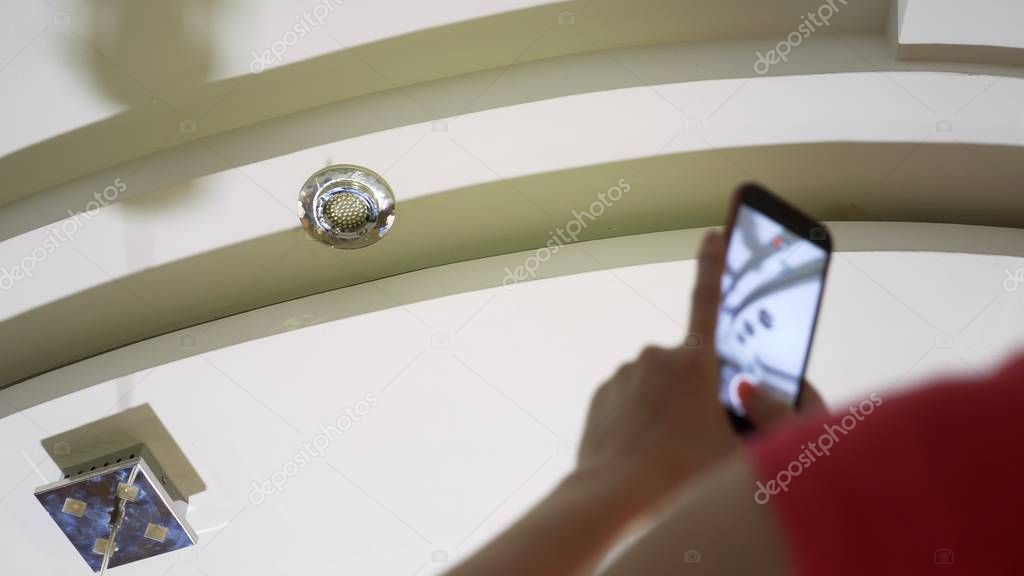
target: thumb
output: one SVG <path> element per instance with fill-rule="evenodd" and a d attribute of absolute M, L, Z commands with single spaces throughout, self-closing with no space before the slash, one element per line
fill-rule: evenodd
<path fill-rule="evenodd" d="M 739 395 L 748 418 L 757 429 L 763 430 L 771 428 L 793 419 L 796 417 L 796 412 L 790 404 L 776 397 L 766 390 L 744 381 L 739 385 Z"/>

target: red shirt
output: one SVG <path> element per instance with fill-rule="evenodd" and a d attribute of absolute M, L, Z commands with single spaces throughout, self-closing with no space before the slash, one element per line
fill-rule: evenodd
<path fill-rule="evenodd" d="M 989 378 L 947 380 L 909 394 L 878 393 L 850 410 L 789 427 L 750 444 L 759 482 L 756 500 L 772 505 L 788 537 L 790 557 L 800 575 L 937 574 L 1024 574 L 1024 408 L 1024 359 L 1022 355 Z"/>

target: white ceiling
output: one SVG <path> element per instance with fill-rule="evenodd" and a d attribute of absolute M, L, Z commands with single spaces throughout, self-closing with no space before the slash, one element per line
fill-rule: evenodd
<path fill-rule="evenodd" d="M 165 359 L 0 419 L 0 458 L 0 539 L 10 551 L 2 560 L 6 572 L 48 575 L 84 573 L 84 565 L 32 496 L 33 487 L 53 479 L 56 472 L 40 445 L 41 439 L 133 406 L 149 404 L 174 436 L 208 488 L 194 499 L 190 520 L 202 535 L 198 555 L 174 553 L 117 570 L 121 575 L 219 575 L 433 574 L 448 566 L 431 562 L 433 551 L 444 550 L 451 562 L 464 556 L 518 515 L 571 467 L 572 457 L 559 454 L 559 442 L 576 442 L 590 394 L 615 366 L 649 343 L 669 344 L 682 337 L 694 262 L 683 259 L 571 274 L 599 262 L 608 265 L 675 245 L 689 253 L 700 234 L 695 230 L 584 243 L 560 253 L 542 267 L 547 279 L 420 300 L 413 294 L 472 283 L 475 278 L 528 256 L 524 253 L 428 269 L 281 304 L 188 330 L 203 352 L 180 359 L 181 334 L 172 334 L 104 355 L 1 391 L 0 400 L 18 407 L 30 404 L 35 387 L 69 385 L 75 377 L 114 371 L 145 358 Z M 1024 267 L 1024 258 L 943 253 L 861 252 L 835 255 L 809 374 L 833 406 L 873 390 L 887 396 L 941 370 L 967 374 L 988 368 L 1023 341 L 1024 291 L 1004 289 L 1005 271 Z M 258 506 L 248 501 L 253 483 L 268 479 L 326 424 L 371 392 L 380 403 L 309 465 Z M 392 298 L 402 305 L 303 327 L 350 304 Z M 258 333 L 260 326 L 285 323 L 297 329 L 224 347 L 206 341 L 224 338 L 224 332 Z M 942 335 L 951 335 L 953 347 L 942 348 Z M 450 347 L 437 347 L 439 334 L 449 339 Z"/>
<path fill-rule="evenodd" d="M 137 405 L 154 409 L 206 484 L 189 514 L 201 546 L 116 570 L 123 575 L 437 574 L 508 524 L 569 469 L 587 401 L 600 380 L 647 343 L 674 343 L 682 334 L 699 228 L 721 224 L 730 191 L 741 180 L 758 179 L 833 225 L 840 250 L 833 264 L 809 374 L 834 406 L 871 391 L 889 394 L 942 371 L 971 374 L 1024 344 L 1024 287 L 1006 281 L 1024 266 L 1024 86 L 1018 5 L 1011 0 L 984 0 L 967 19 L 948 2 L 849 2 L 827 30 L 807 38 L 788 61 L 761 77 L 752 70 L 755 53 L 775 47 L 818 2 L 534 0 L 408 2 L 347 0 L 332 17 L 260 75 L 248 70 L 253 51 L 269 47 L 317 2 L 51 0 L 0 5 L 0 269 L 17 266 L 105 187 L 120 180 L 127 186 L 0 299 L 0 513 L 1 571 L 49 576 L 83 574 L 87 569 L 32 496 L 32 489 L 57 477 L 42 440 Z M 299 185 L 313 171 L 330 162 L 356 162 L 384 172 L 399 198 L 395 232 L 374 248 L 346 254 L 304 240 L 293 209 Z M 539 272 L 539 280 L 501 289 L 505 266 L 517 266 L 562 223 L 624 177 L 634 190 Z M 262 505 L 250 503 L 251 482 L 267 480 L 328 424 L 370 392 L 380 403 Z"/>

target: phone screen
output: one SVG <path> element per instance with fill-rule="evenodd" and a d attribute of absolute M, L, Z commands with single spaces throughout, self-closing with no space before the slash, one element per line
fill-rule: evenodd
<path fill-rule="evenodd" d="M 721 283 L 722 294 L 715 343 L 720 362 L 720 399 L 724 406 L 742 421 L 745 414 L 738 392 L 739 383 L 745 380 L 793 403 L 797 401 L 807 361 L 829 256 L 827 250 L 790 230 L 780 223 L 749 205 L 740 203 L 737 210 L 727 248 L 725 267 Z"/>

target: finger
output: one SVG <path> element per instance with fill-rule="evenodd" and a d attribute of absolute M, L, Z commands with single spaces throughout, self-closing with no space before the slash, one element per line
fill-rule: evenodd
<path fill-rule="evenodd" d="M 743 381 L 739 387 L 739 395 L 748 418 L 757 429 L 767 429 L 791 420 L 797 416 L 793 407 L 787 402 L 775 397 L 764 389 Z"/>
<path fill-rule="evenodd" d="M 800 398 L 798 410 L 802 413 L 809 414 L 828 411 L 824 401 L 817 389 L 808 381 L 804 380 Z"/>
<path fill-rule="evenodd" d="M 710 350 L 714 337 L 717 320 L 720 297 L 721 278 L 724 265 L 725 243 L 723 236 L 714 230 L 705 235 L 699 253 L 697 278 L 692 297 L 690 324 L 690 333 L 687 337 L 687 341 L 699 341 L 709 344 L 702 347 Z"/>

